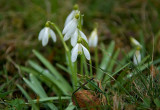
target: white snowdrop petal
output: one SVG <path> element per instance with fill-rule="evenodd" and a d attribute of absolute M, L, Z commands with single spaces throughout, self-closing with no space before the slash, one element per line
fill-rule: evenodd
<path fill-rule="evenodd" d="M 98 42 L 98 38 L 97 31 L 98 30 L 94 29 L 91 34 L 89 38 L 89 46 L 92 47 L 96 47 Z"/>
<path fill-rule="evenodd" d="M 49 28 L 46 28 L 44 32 L 44 35 L 42 39 L 42 45 L 45 46 L 47 45 L 49 36 L 49 31 L 48 33 Z"/>
<path fill-rule="evenodd" d="M 140 51 L 136 51 L 133 57 L 133 62 L 136 66 L 137 65 L 141 62 L 141 56 Z"/>
<path fill-rule="evenodd" d="M 75 32 L 75 31 L 77 28 L 77 23 L 78 25 L 76 18 L 75 21 L 74 20 L 72 24 L 71 24 L 67 33 L 70 32 L 71 33 Z"/>
<path fill-rule="evenodd" d="M 93 47 L 96 47 L 98 42 L 98 36 L 96 35 L 93 40 Z"/>
<path fill-rule="evenodd" d="M 83 49 L 84 54 L 88 61 L 89 59 L 90 61 L 90 54 L 88 50 L 81 44 L 81 45 Z"/>
<path fill-rule="evenodd" d="M 51 37 L 54 43 L 55 41 L 56 43 L 56 35 L 53 30 L 49 29 L 49 32 Z"/>
<path fill-rule="evenodd" d="M 93 38 L 90 37 L 89 39 L 89 43 L 88 43 L 90 47 L 94 47 L 94 43 Z"/>
<path fill-rule="evenodd" d="M 81 36 L 88 44 L 88 42 L 87 38 L 83 32 L 79 30 Z"/>
<path fill-rule="evenodd" d="M 91 48 L 92 46 L 92 41 L 90 36 L 88 44 Z"/>
<path fill-rule="evenodd" d="M 64 41 L 68 40 L 74 33 L 76 29 L 77 25 L 77 23 L 75 22 L 70 26 L 70 30 L 66 33 L 64 37 Z"/>
<path fill-rule="evenodd" d="M 69 22 L 70 21 L 73 19 L 75 11 L 73 10 L 67 17 L 65 23 L 65 27 Z"/>
<path fill-rule="evenodd" d="M 68 32 L 67 32 L 64 37 L 64 41 L 67 41 L 72 35 L 72 33 Z"/>
<path fill-rule="evenodd" d="M 70 29 L 70 25 L 72 25 L 73 21 L 72 19 L 64 28 L 62 32 L 62 34 L 64 34 Z"/>
<path fill-rule="evenodd" d="M 38 38 L 38 40 L 42 40 L 42 38 L 44 34 L 45 28 L 43 28 L 40 32 Z"/>
<path fill-rule="evenodd" d="M 78 48 L 79 44 L 78 44 L 72 49 L 71 54 L 71 61 L 74 62 L 76 61 L 78 54 Z"/>
<path fill-rule="evenodd" d="M 137 40 L 133 39 L 133 43 L 136 45 L 140 45 L 140 44 Z"/>
<path fill-rule="evenodd" d="M 43 37 L 42 41 L 42 45 L 45 46 L 47 45 L 48 41 L 48 37 Z"/>
<path fill-rule="evenodd" d="M 74 46 L 76 45 L 78 37 L 78 33 L 77 28 L 76 30 L 71 38 L 71 45 Z"/>
<path fill-rule="evenodd" d="M 75 24 L 77 27 L 77 18 L 76 20 L 75 18 L 71 20 L 64 28 L 62 32 L 64 34 L 65 34 L 69 31 L 74 27 L 75 27 Z"/>
<path fill-rule="evenodd" d="M 138 46 L 141 48 L 142 48 L 142 46 L 136 39 L 131 37 L 130 39 L 133 44 L 133 45 Z"/>

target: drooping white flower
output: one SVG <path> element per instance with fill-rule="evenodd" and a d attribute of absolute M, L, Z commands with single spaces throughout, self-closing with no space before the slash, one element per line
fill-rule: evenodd
<path fill-rule="evenodd" d="M 98 43 L 98 38 L 97 29 L 94 29 L 91 34 L 89 38 L 89 46 L 92 47 L 96 47 Z"/>
<path fill-rule="evenodd" d="M 65 33 L 64 40 L 64 41 L 68 40 L 72 35 L 72 33 L 73 35 L 75 31 L 77 28 L 78 22 L 79 21 L 75 18 L 71 20 L 64 28 L 62 32 L 64 35 Z"/>
<path fill-rule="evenodd" d="M 48 27 L 46 27 L 42 29 L 39 34 L 38 38 L 41 42 L 42 40 L 42 45 L 45 46 L 47 45 L 49 37 L 51 37 L 54 43 L 55 41 L 56 43 L 56 36 L 53 30 Z"/>
<path fill-rule="evenodd" d="M 64 26 L 65 26 L 74 18 L 77 13 L 79 13 L 79 11 L 78 10 L 75 10 L 71 11 L 71 13 L 67 16 Z"/>
<path fill-rule="evenodd" d="M 82 38 L 88 43 L 87 37 L 85 35 L 81 30 L 77 29 L 76 30 L 72 36 L 71 37 L 71 45 L 74 47 L 77 43 L 78 37 L 81 37 Z"/>
<path fill-rule="evenodd" d="M 75 62 L 77 58 L 78 55 L 81 54 L 82 54 L 82 51 L 87 59 L 88 60 L 90 60 L 90 54 L 88 50 L 80 43 L 77 43 L 75 47 L 72 49 L 71 54 L 71 58 L 72 62 Z"/>
<path fill-rule="evenodd" d="M 141 56 L 140 51 L 141 50 L 137 49 L 134 54 L 133 58 L 133 62 L 136 66 L 137 65 L 141 62 Z"/>

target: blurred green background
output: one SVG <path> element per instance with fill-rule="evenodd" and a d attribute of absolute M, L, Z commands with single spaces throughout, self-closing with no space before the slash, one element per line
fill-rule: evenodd
<path fill-rule="evenodd" d="M 61 57 L 64 55 L 63 47 L 59 40 L 55 43 L 50 42 L 46 47 L 42 47 L 41 42 L 38 41 L 38 35 L 40 31 L 44 26 L 46 21 L 49 20 L 56 23 L 62 30 L 64 25 L 65 18 L 72 10 L 73 4 L 78 4 L 81 12 L 84 15 L 83 30 L 87 37 L 89 37 L 90 33 L 94 27 L 94 23 L 97 22 L 98 24 L 99 44 L 103 41 L 106 45 L 113 40 L 116 42 L 116 48 L 120 48 L 122 50 L 127 52 L 131 47 L 129 39 L 130 35 L 135 38 L 145 47 L 146 51 L 145 53 L 152 54 L 154 55 L 154 59 L 158 58 L 160 54 L 160 18 L 160 0 L 0 0 L 0 71 L 1 78 L 0 79 L 0 85 L 6 82 L 6 78 L 7 76 L 8 80 L 14 81 L 4 89 L 9 91 L 13 90 L 11 95 L 7 98 L 13 99 L 12 98 L 18 97 L 19 90 L 14 88 L 17 86 L 13 83 L 19 83 L 23 85 L 23 81 L 18 75 L 18 69 L 16 68 L 16 64 L 27 65 L 26 60 L 30 59 L 35 57 L 32 53 L 32 49 L 35 49 L 41 52 L 50 62 L 54 63 L 58 62 L 63 63 L 65 58 Z M 7 71 L 8 76 L 4 75 L 5 71 Z M 154 46 L 154 54 L 153 51 L 153 44 Z"/>

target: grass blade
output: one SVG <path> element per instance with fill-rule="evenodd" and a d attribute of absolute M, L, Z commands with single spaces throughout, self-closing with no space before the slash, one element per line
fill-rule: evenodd
<path fill-rule="evenodd" d="M 21 91 L 26 98 L 27 98 L 28 102 L 32 104 L 32 106 L 34 109 L 35 110 L 40 110 L 38 108 L 34 103 L 31 98 L 25 90 L 18 84 L 17 85 L 17 86 Z"/>
<path fill-rule="evenodd" d="M 64 100 L 68 100 L 72 98 L 70 97 L 48 97 L 46 98 L 40 98 L 38 102 L 46 102 L 56 100 L 60 100 L 58 99 Z M 36 103 L 37 101 L 37 100 L 36 98 L 35 100 L 32 101 Z"/>

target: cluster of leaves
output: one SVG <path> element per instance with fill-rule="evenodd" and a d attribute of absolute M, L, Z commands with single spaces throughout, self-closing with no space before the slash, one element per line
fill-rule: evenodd
<path fill-rule="evenodd" d="M 107 109 L 126 108 L 132 105 L 131 108 L 138 108 L 142 109 L 151 108 L 159 108 L 160 101 L 159 92 L 160 87 L 159 86 L 159 82 L 158 78 L 160 77 L 158 71 L 154 71 L 156 75 L 153 78 L 151 72 L 154 70 L 150 70 L 151 65 L 155 65 L 155 64 L 159 63 L 159 60 L 153 61 L 150 60 L 150 56 L 147 56 L 142 59 L 141 63 L 137 66 L 134 65 L 131 59 L 135 50 L 131 50 L 128 54 L 126 54 L 119 62 L 118 57 L 120 54 L 120 49 L 115 49 L 115 43 L 111 42 L 107 50 L 102 43 L 101 48 L 103 57 L 100 63 L 99 67 L 94 70 L 96 73 L 95 80 L 101 81 L 102 87 L 101 89 L 98 84 L 94 81 L 88 80 L 88 78 L 84 79 L 87 81 L 86 87 L 81 87 L 83 88 L 91 90 L 96 92 L 101 93 L 106 97 L 106 101 L 105 105 L 99 105 L 102 107 Z M 30 60 L 29 64 L 32 68 L 21 67 L 22 70 L 30 74 L 30 80 L 24 79 L 25 83 L 41 98 L 39 99 L 31 100 L 25 91 L 18 84 L 18 86 L 22 91 L 25 96 L 28 97 L 27 99 L 33 102 L 47 105 L 50 109 L 54 109 L 62 107 L 67 108 L 73 109 L 76 107 L 72 104 L 71 97 L 73 92 L 72 88 L 66 80 L 61 75 L 61 73 L 56 70 L 56 67 L 52 66 L 41 54 L 34 50 L 33 52 L 36 56 L 42 63 L 46 68 L 41 67 L 38 63 Z M 57 96 L 52 97 L 48 97 L 47 94 L 41 85 L 43 83 L 49 87 Z M 67 100 L 68 107 L 65 105 L 61 106 L 56 104 L 50 103 L 51 99 L 53 101 L 59 100 L 57 99 L 63 100 Z M 69 69 L 59 64 L 55 65 L 60 68 L 64 71 L 70 75 Z M 80 83 L 83 83 L 83 81 L 80 79 Z M 85 70 L 86 72 L 89 70 Z"/>

